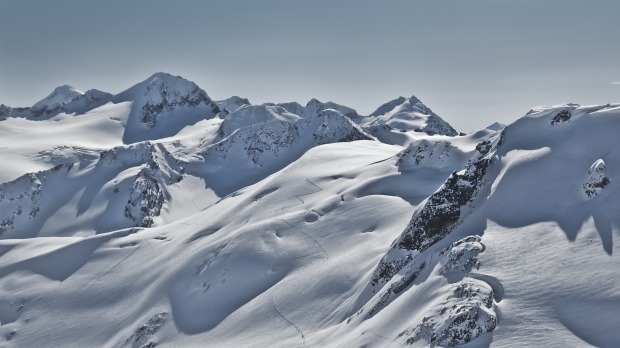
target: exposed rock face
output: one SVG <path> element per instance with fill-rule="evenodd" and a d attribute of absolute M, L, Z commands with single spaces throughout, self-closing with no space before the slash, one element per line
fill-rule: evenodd
<path fill-rule="evenodd" d="M 447 247 L 426 255 L 423 259 L 417 257 L 411 260 L 391 281 L 390 285 L 381 289 L 380 294 L 366 314 L 367 319 L 374 316 L 404 291 L 423 273 L 427 274 L 435 269 L 437 265 L 441 275 L 455 275 L 460 280 L 454 283 L 452 293 L 436 307 L 427 312 L 421 322 L 415 323 L 409 328 L 401 332 L 398 336 L 407 344 L 423 341 L 432 346 L 453 346 L 469 342 L 483 333 L 493 331 L 497 325 L 498 319 L 495 307 L 495 301 L 499 296 L 488 283 L 483 280 L 470 277 L 471 272 L 478 269 L 480 265 L 478 255 L 486 250 L 478 235 L 466 237 L 453 243 Z"/>
<path fill-rule="evenodd" d="M 469 272 L 480 267 L 480 263 L 477 256 L 484 251 L 485 247 L 479 236 L 473 235 L 475 236 L 469 236 L 454 243 L 448 248 L 439 253 L 446 256 L 445 257 L 440 273 L 445 274 L 452 272 Z"/>
<path fill-rule="evenodd" d="M 117 103 L 131 102 L 131 109 L 123 137 L 123 143 L 128 144 L 149 140 L 153 140 L 173 136 L 184 128 L 195 124 L 201 121 L 213 118 L 221 111 L 215 102 L 210 99 L 206 92 L 194 83 L 179 76 L 175 76 L 165 73 L 157 73 L 113 97 L 112 102 Z"/>
<path fill-rule="evenodd" d="M 587 181 L 583 185 L 583 189 L 585 194 L 588 198 L 592 198 L 598 195 L 610 182 L 610 180 L 606 173 L 606 163 L 601 159 L 597 159 L 591 166 L 588 172 L 588 177 Z"/>
<path fill-rule="evenodd" d="M 570 111 L 565 109 L 559 112 L 552 118 L 551 125 L 555 125 L 559 123 L 566 122 L 567 122 L 571 119 L 572 115 Z"/>
<path fill-rule="evenodd" d="M 357 140 L 369 140 L 373 138 L 363 131 L 363 129 L 343 116 L 341 112 L 333 109 L 326 109 L 318 113 L 317 119 L 321 121 L 320 126 L 313 131 L 313 135 L 319 145 L 323 144 L 339 142 L 347 142 Z"/>
<path fill-rule="evenodd" d="M 0 121 L 5 119 L 10 116 L 12 108 L 7 106 L 3 104 L 0 104 Z"/>
<path fill-rule="evenodd" d="M 150 128 L 154 128 L 157 124 L 159 114 L 165 111 L 171 112 L 178 107 L 185 107 L 192 108 L 202 104 L 210 107 L 214 115 L 221 112 L 216 103 L 209 98 L 205 91 L 201 89 L 195 84 L 178 76 L 174 76 L 164 73 L 157 73 L 152 76 L 145 82 L 143 94 L 140 98 L 144 101 L 141 107 L 140 114 L 140 122 L 144 123 Z"/>
<path fill-rule="evenodd" d="M 125 208 L 125 217 L 135 222 L 137 227 L 151 227 L 154 223 L 154 218 L 159 215 L 165 200 L 163 190 L 151 168 L 143 168 L 137 176 L 132 186 L 128 202 Z"/>
<path fill-rule="evenodd" d="M 421 167 L 443 168 L 444 167 L 462 167 L 464 161 L 466 161 L 466 154 L 448 141 L 433 141 L 424 139 L 410 144 L 407 148 L 398 155 L 397 165 L 400 172 L 405 172 L 414 170 Z"/>
<path fill-rule="evenodd" d="M 124 216 L 133 222 L 135 227 L 152 227 L 155 223 L 155 218 L 160 215 L 166 196 L 165 187 L 176 182 L 181 181 L 184 170 L 181 162 L 176 159 L 160 144 L 154 144 L 147 142 L 124 147 L 118 147 L 101 153 L 99 165 L 130 167 L 141 166 L 140 171 L 135 177 L 129 193 L 129 197 L 124 209 Z"/>
<path fill-rule="evenodd" d="M 494 294 L 493 290 L 489 285 L 482 281 L 474 279 L 468 279 L 456 284 L 452 293 L 437 307 L 425 316 L 421 323 L 400 333 L 398 337 L 407 337 L 405 344 L 413 344 L 419 341 L 424 341 L 432 347 L 451 347 L 467 343 L 486 332 L 491 332 L 496 328 L 498 321 L 493 302 Z"/>
<path fill-rule="evenodd" d="M 484 141 L 477 146 L 477 153 L 472 158 L 466 168 L 458 172 L 453 172 L 441 188 L 428 198 L 427 202 L 419 210 L 415 212 L 409 225 L 399 238 L 394 242 L 390 251 L 381 261 L 372 278 L 373 284 L 382 283 L 390 279 L 418 254 L 424 251 L 443 238 L 456 227 L 461 220 L 462 209 L 472 202 L 480 188 L 485 184 L 484 176 L 488 167 L 492 160 L 494 153 L 491 141 Z M 496 138 L 495 141 L 499 142 L 501 140 Z"/>
<path fill-rule="evenodd" d="M 39 212 L 41 207 L 41 197 L 43 190 L 43 184 L 46 180 L 46 174 L 63 169 L 68 170 L 72 165 L 65 166 L 61 165 L 47 171 L 26 174 L 10 182 L 0 184 L 0 212 L 3 212 L 0 216 L 0 236 L 12 231 L 19 222 L 34 219 Z"/>
<path fill-rule="evenodd" d="M 50 203 L 63 204 L 57 197 L 50 193 L 58 182 L 62 182 L 67 191 L 78 191 L 91 177 L 96 183 L 103 177 L 113 177 L 130 168 L 135 168 L 139 172 L 131 178 L 130 188 L 122 192 L 114 189 L 114 194 L 126 195 L 127 202 L 123 209 L 118 211 L 116 217 L 121 220 L 125 217 L 129 220 L 118 225 L 129 227 L 151 227 L 156 223 L 155 218 L 159 215 L 167 196 L 166 187 L 181 180 L 184 170 L 181 163 L 177 160 L 160 144 L 155 145 L 147 142 L 124 147 L 118 147 L 102 152 L 98 161 L 92 164 L 91 160 L 73 163 L 61 163 L 48 170 L 30 173 L 10 182 L 0 184 L 0 236 L 9 233 L 30 233 L 32 229 L 23 229 L 33 221 L 40 219 L 41 212 L 48 214 L 52 213 Z M 77 163 L 79 167 L 93 165 L 86 176 L 76 176 L 75 180 L 68 179 L 68 174 Z M 70 199 L 69 197 L 59 199 Z"/>
<path fill-rule="evenodd" d="M 437 308 L 427 315 L 422 323 L 418 323 L 401 333 L 399 337 L 407 337 L 405 343 L 412 344 L 422 339 L 432 346 L 452 346 L 470 341 L 484 332 L 492 331 L 497 324 L 497 316 L 493 308 L 493 288 L 484 281 L 470 279 L 466 276 L 480 265 L 478 255 L 485 249 L 478 236 L 470 236 L 453 243 L 448 247 L 443 249 L 431 248 L 454 230 L 472 210 L 477 195 L 489 181 L 486 177 L 487 170 L 495 157 L 505 132 L 478 144 L 475 152 L 463 170 L 452 173 L 441 188 L 428 198 L 425 204 L 415 212 L 408 226 L 382 259 L 372 275 L 370 285 L 376 295 L 366 315 L 370 317 L 374 316 L 414 283 L 421 274 L 428 274 L 440 263 L 438 275 L 457 274 L 464 280 L 457 283 L 453 293 Z M 431 144 L 423 144 L 428 146 L 419 146 L 412 149 L 405 155 L 412 162 L 425 160 L 426 156 L 420 155 L 427 152 Z M 445 144 L 435 143 L 440 148 L 446 148 Z M 414 154 L 418 151 L 419 158 Z"/>
<path fill-rule="evenodd" d="M 152 348 L 156 346 L 156 342 L 153 337 L 165 323 L 168 315 L 169 314 L 165 312 L 161 312 L 156 314 L 151 318 L 144 324 L 138 328 L 134 334 L 125 341 L 126 344 L 131 344 L 131 348 Z"/>

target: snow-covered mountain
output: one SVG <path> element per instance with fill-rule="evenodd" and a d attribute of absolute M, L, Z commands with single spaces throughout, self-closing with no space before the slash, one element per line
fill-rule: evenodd
<path fill-rule="evenodd" d="M 620 300 L 618 248 L 620 176 L 620 104 L 582 106 L 571 104 L 535 108 L 509 126 L 497 125 L 459 137 L 452 127 L 415 98 L 396 98 L 366 117 L 345 106 L 313 99 L 305 106 L 295 103 L 253 105 L 239 96 L 215 102 L 197 85 L 180 77 L 159 73 L 116 95 L 62 86 L 31 108 L 0 107 L 0 283 L 0 338 L 5 346 L 125 346 L 129 347 L 190 346 L 247 347 L 265 346 L 350 347 L 426 347 L 619 346 Z"/>
<path fill-rule="evenodd" d="M 69 85 L 64 85 L 54 89 L 52 93 L 32 106 L 24 108 L 11 108 L 4 105 L 0 106 L 0 119 L 8 117 L 21 117 L 34 120 L 48 119 L 62 113 L 80 115 L 107 103 L 112 98 L 111 94 L 94 89 L 89 90 L 85 93 L 80 91 Z"/>
<path fill-rule="evenodd" d="M 453 136 L 458 134 L 448 123 L 443 120 L 417 98 L 413 96 L 409 98 L 400 97 L 384 104 L 379 107 L 364 120 L 364 125 L 370 127 L 383 126 L 404 131 L 410 131 L 424 132 L 430 134 L 439 134 Z"/>

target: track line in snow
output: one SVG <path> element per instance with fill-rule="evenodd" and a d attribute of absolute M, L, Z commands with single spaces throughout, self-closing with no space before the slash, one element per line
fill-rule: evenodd
<path fill-rule="evenodd" d="M 285 316 L 278 308 L 274 299 L 273 292 L 272 295 L 272 303 L 277 313 L 286 321 L 292 326 L 293 326 L 300 335 L 302 339 L 302 347 L 305 347 L 306 343 L 305 340 L 305 336 L 300 328 L 294 323 Z"/>
<path fill-rule="evenodd" d="M 310 184 L 318 189 L 317 191 L 310 192 L 294 196 L 296 199 L 300 201 L 300 203 L 292 205 L 287 207 L 283 207 L 281 210 L 286 212 L 291 213 L 291 211 L 287 209 L 299 206 L 305 204 L 305 201 L 300 197 L 306 196 L 317 193 L 323 191 L 323 189 L 311 181 L 310 178 L 306 178 L 305 180 Z"/>
<path fill-rule="evenodd" d="M 91 287 L 102 278 L 110 273 L 118 266 L 123 262 L 125 261 L 135 253 L 140 247 L 139 244 L 137 247 L 133 249 L 130 253 L 116 263 L 105 271 L 100 275 L 89 283 L 87 287 L 87 288 Z"/>
<path fill-rule="evenodd" d="M 329 260 L 329 255 L 325 250 L 323 247 L 315 238 L 304 232 L 297 227 L 282 218 L 277 219 L 285 223 L 292 228 L 298 232 L 309 238 L 320 248 L 322 252 L 325 256 L 325 261 Z"/>
<path fill-rule="evenodd" d="M 278 220 L 282 221 L 292 229 L 297 232 L 303 235 L 313 241 L 321 251 L 321 252 L 325 257 L 324 261 L 329 261 L 329 255 L 324 248 L 316 239 L 288 221 L 283 218 L 278 218 Z M 283 318 L 291 325 L 293 326 L 300 335 L 302 339 L 302 345 L 304 348 L 306 344 L 305 339 L 305 335 L 299 326 L 285 316 L 279 308 L 278 309 L 275 299 L 276 289 L 275 287 L 272 293 L 272 303 L 277 313 Z M 319 192 L 324 190 L 322 188 L 315 184 L 308 178 L 305 180 L 310 184 L 318 189 L 317 191 L 295 196 L 300 202 L 300 203 L 293 206 L 297 206 L 305 204 L 305 202 L 301 197 Z M 322 265 L 318 265 L 306 270 L 294 276 L 286 281 L 284 282 L 290 282 L 294 281 L 302 274 L 321 266 Z M 290 213 L 285 207 L 281 209 Z"/>

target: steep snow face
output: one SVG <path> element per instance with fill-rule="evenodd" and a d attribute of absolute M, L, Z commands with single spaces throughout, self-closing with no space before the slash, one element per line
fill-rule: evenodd
<path fill-rule="evenodd" d="M 156 73 L 144 81 L 115 96 L 112 100 L 116 103 L 128 101 L 132 101 L 132 112 L 128 120 L 126 132 L 123 138 L 125 143 L 129 143 L 172 136 L 188 125 L 192 125 L 201 120 L 212 118 L 221 111 L 215 102 L 210 99 L 205 91 L 201 89 L 194 83 L 179 76 L 175 76 L 165 73 Z"/>
<path fill-rule="evenodd" d="M 231 134 L 238 129 L 260 123 L 276 120 L 287 122 L 292 122 L 297 121 L 301 117 L 287 111 L 286 109 L 276 106 L 258 105 L 254 106 L 248 105 L 240 108 L 225 117 L 218 131 L 218 135 L 223 138 Z"/>
<path fill-rule="evenodd" d="M 243 106 L 250 105 L 252 105 L 251 104 L 247 98 L 243 98 L 236 96 L 235 96 L 219 101 L 215 101 L 216 105 L 218 106 L 220 110 L 225 111 L 228 113 L 231 113 Z"/>
<path fill-rule="evenodd" d="M 364 118 L 361 124 L 366 127 L 386 126 L 403 131 L 413 131 L 424 132 L 430 134 L 439 134 L 443 135 L 454 136 L 458 134 L 448 123 L 443 120 L 417 98 L 413 96 L 407 99 L 401 97 L 384 104 L 369 116 Z"/>

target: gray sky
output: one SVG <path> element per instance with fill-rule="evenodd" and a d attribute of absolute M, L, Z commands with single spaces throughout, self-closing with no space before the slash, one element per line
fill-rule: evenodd
<path fill-rule="evenodd" d="M 56 86 L 68 84 L 82 90 L 95 88 L 116 94 L 160 70 L 181 76 L 198 83 L 214 100 L 236 95 L 247 97 L 252 103 L 298 101 L 303 104 L 313 97 L 345 104 L 366 115 L 382 103 L 399 96 L 415 95 L 460 131 L 470 131 L 497 121 L 510 123 L 536 105 L 574 102 L 582 104 L 620 102 L 620 0 L 349 0 L 282 0 L 170 1 L 0 0 L 0 102 L 12 106 L 28 106 L 50 93 Z"/>

